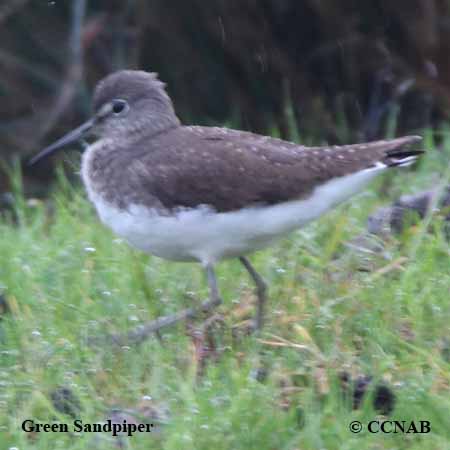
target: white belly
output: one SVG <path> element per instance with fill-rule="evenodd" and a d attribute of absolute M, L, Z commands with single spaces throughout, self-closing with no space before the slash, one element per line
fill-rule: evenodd
<path fill-rule="evenodd" d="M 256 206 L 233 212 L 218 213 L 205 206 L 193 209 L 184 209 L 171 216 L 160 216 L 157 212 L 142 205 L 132 205 L 126 210 L 119 210 L 88 189 L 89 196 L 95 205 L 101 220 L 116 233 L 138 249 L 166 259 L 182 261 L 198 260 L 205 264 L 215 262 L 221 259 L 235 257 L 266 247 L 275 239 L 315 219 L 333 207 L 355 194 L 386 166 L 381 165 L 333 180 L 316 189 L 310 198 L 287 202 L 272 206 Z"/>

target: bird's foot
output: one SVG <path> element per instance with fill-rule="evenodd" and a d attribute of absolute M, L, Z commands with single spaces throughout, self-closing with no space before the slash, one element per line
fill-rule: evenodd
<path fill-rule="evenodd" d="M 111 340 L 118 345 L 140 344 L 155 333 L 158 338 L 162 338 L 161 337 L 159 332 L 164 328 L 169 327 L 183 321 L 196 318 L 203 314 L 208 313 L 221 304 L 221 298 L 214 298 L 204 301 L 200 306 L 185 309 L 171 315 L 163 316 L 148 322 L 132 330 L 126 335 L 115 335 L 111 336 Z"/>

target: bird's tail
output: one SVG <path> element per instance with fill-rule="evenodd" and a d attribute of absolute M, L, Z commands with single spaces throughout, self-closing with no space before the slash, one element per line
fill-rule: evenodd
<path fill-rule="evenodd" d="M 423 150 L 412 150 L 404 147 L 408 145 L 418 142 L 422 139 L 418 136 L 409 136 L 394 140 L 392 142 L 394 146 L 386 150 L 385 157 L 383 161 L 388 167 L 406 167 L 414 163 L 418 158 L 422 154 L 426 152 Z"/>
<path fill-rule="evenodd" d="M 426 153 L 422 150 L 401 150 L 403 151 L 388 153 L 385 161 L 388 167 L 406 167 L 412 165 L 418 158 L 421 154 Z"/>

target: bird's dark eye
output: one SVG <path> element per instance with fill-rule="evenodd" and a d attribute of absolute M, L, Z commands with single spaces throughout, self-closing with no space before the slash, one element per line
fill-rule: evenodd
<path fill-rule="evenodd" d="M 117 115 L 122 113 L 128 109 L 128 104 L 125 100 L 117 99 L 118 100 L 113 100 L 112 105 L 112 109 L 113 113 Z"/>

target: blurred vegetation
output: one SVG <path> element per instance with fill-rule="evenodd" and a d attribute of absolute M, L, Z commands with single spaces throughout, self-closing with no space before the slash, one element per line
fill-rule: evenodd
<path fill-rule="evenodd" d="M 227 123 L 258 132 L 276 132 L 286 138 L 292 138 L 291 125 L 311 141 L 336 143 L 372 139 L 391 133 L 402 133 L 438 125 L 447 119 L 450 102 L 450 3 L 446 0 L 340 0 L 243 0 L 229 1 L 131 0 L 87 1 L 4 0 L 0 6 L 0 157 L 7 160 L 17 156 L 24 158 L 84 119 L 89 114 L 91 89 L 105 75 L 120 68 L 138 68 L 159 72 L 173 98 L 179 115 L 186 121 L 206 124 Z M 47 180 L 49 173 L 44 163 L 40 170 L 25 174 L 26 188 L 36 192 L 40 180 Z M 0 183 L 0 192 L 6 189 L 4 176 Z"/>

